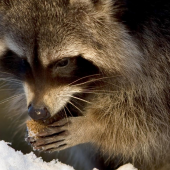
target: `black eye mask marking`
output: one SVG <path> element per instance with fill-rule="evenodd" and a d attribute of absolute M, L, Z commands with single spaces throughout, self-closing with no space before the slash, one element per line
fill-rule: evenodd
<path fill-rule="evenodd" d="M 59 78 L 69 79 L 73 80 L 74 79 L 79 78 L 90 75 L 99 73 L 99 70 L 92 62 L 85 59 L 81 56 L 79 56 L 75 57 L 65 58 L 49 65 L 49 69 L 54 71 L 54 77 Z"/>
<path fill-rule="evenodd" d="M 70 58 L 67 58 L 63 59 L 58 62 L 57 61 L 56 67 L 67 67 L 70 63 L 70 61 L 71 63 Z"/>
<path fill-rule="evenodd" d="M 87 60 L 80 56 L 78 56 L 77 59 L 77 67 L 75 71 L 75 75 L 80 78 L 81 77 L 82 77 L 90 75 L 99 73 L 99 71 L 98 67 L 93 64 L 92 62 Z"/>
<path fill-rule="evenodd" d="M 26 61 L 27 60 L 20 57 L 16 55 L 18 54 L 16 54 L 10 50 L 8 50 L 2 57 L 1 55 L 0 62 L 0 67 L 1 71 L 8 72 L 6 73 L 10 73 L 15 76 L 16 76 L 16 78 L 23 80 L 31 73 L 31 69 L 29 63 Z"/>

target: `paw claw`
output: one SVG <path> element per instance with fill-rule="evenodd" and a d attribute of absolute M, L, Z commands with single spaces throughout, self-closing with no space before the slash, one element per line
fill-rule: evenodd
<path fill-rule="evenodd" d="M 28 137 L 24 139 L 26 140 L 25 141 L 29 143 L 32 143 L 36 141 L 34 137 Z"/>
<path fill-rule="evenodd" d="M 46 151 L 49 152 L 50 151 L 51 152 L 59 150 L 63 150 L 61 148 L 64 146 L 66 146 L 66 142 L 64 140 L 59 142 L 58 142 L 46 145 L 40 147 L 36 147 L 36 149 L 40 149 L 46 152 Z"/>

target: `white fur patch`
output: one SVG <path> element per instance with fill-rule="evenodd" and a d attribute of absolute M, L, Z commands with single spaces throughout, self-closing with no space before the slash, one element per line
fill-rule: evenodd
<path fill-rule="evenodd" d="M 31 103 L 34 97 L 34 94 L 29 87 L 29 86 L 25 81 L 23 84 L 26 97 L 27 103 L 27 107 L 30 103 L 30 101 Z"/>
<path fill-rule="evenodd" d="M 5 52 L 7 48 L 4 42 L 0 40 L 0 56 L 3 55 L 4 51 Z"/>
<path fill-rule="evenodd" d="M 11 38 L 7 37 L 5 38 L 6 42 L 6 43 L 9 49 L 14 52 L 20 56 L 23 56 L 23 52 L 20 46 L 18 46 L 16 42 L 14 42 Z"/>

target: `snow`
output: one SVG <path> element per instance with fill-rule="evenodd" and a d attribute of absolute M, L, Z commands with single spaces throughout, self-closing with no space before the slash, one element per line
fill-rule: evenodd
<path fill-rule="evenodd" d="M 31 153 L 25 155 L 21 152 L 20 151 L 16 151 L 8 145 L 10 145 L 10 144 L 4 141 L 0 141 L 0 170 L 38 170 L 74 170 L 73 168 L 67 165 L 63 164 L 57 160 L 54 160 L 48 163 L 43 161 L 42 158 L 37 158 L 35 154 L 31 152 Z M 137 170 L 131 164 L 127 164 L 117 169 L 120 170 Z M 98 169 L 93 169 L 96 170 Z"/>
<path fill-rule="evenodd" d="M 74 170 L 72 167 L 66 165 L 54 160 L 48 163 L 43 161 L 41 158 L 37 158 L 32 152 L 28 154 L 24 155 L 23 154 L 22 152 L 18 151 L 16 151 L 7 145 L 7 143 L 3 141 L 0 141 L 0 170 L 37 170 Z"/>
<path fill-rule="evenodd" d="M 124 165 L 117 170 L 136 170 L 138 169 L 134 168 L 132 164 L 128 164 Z"/>

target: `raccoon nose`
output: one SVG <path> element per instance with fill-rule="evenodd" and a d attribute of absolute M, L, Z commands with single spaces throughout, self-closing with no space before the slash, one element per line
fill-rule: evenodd
<path fill-rule="evenodd" d="M 45 107 L 40 109 L 35 109 L 31 104 L 28 109 L 28 113 L 30 117 L 34 120 L 44 120 L 50 117 L 50 113 Z"/>

